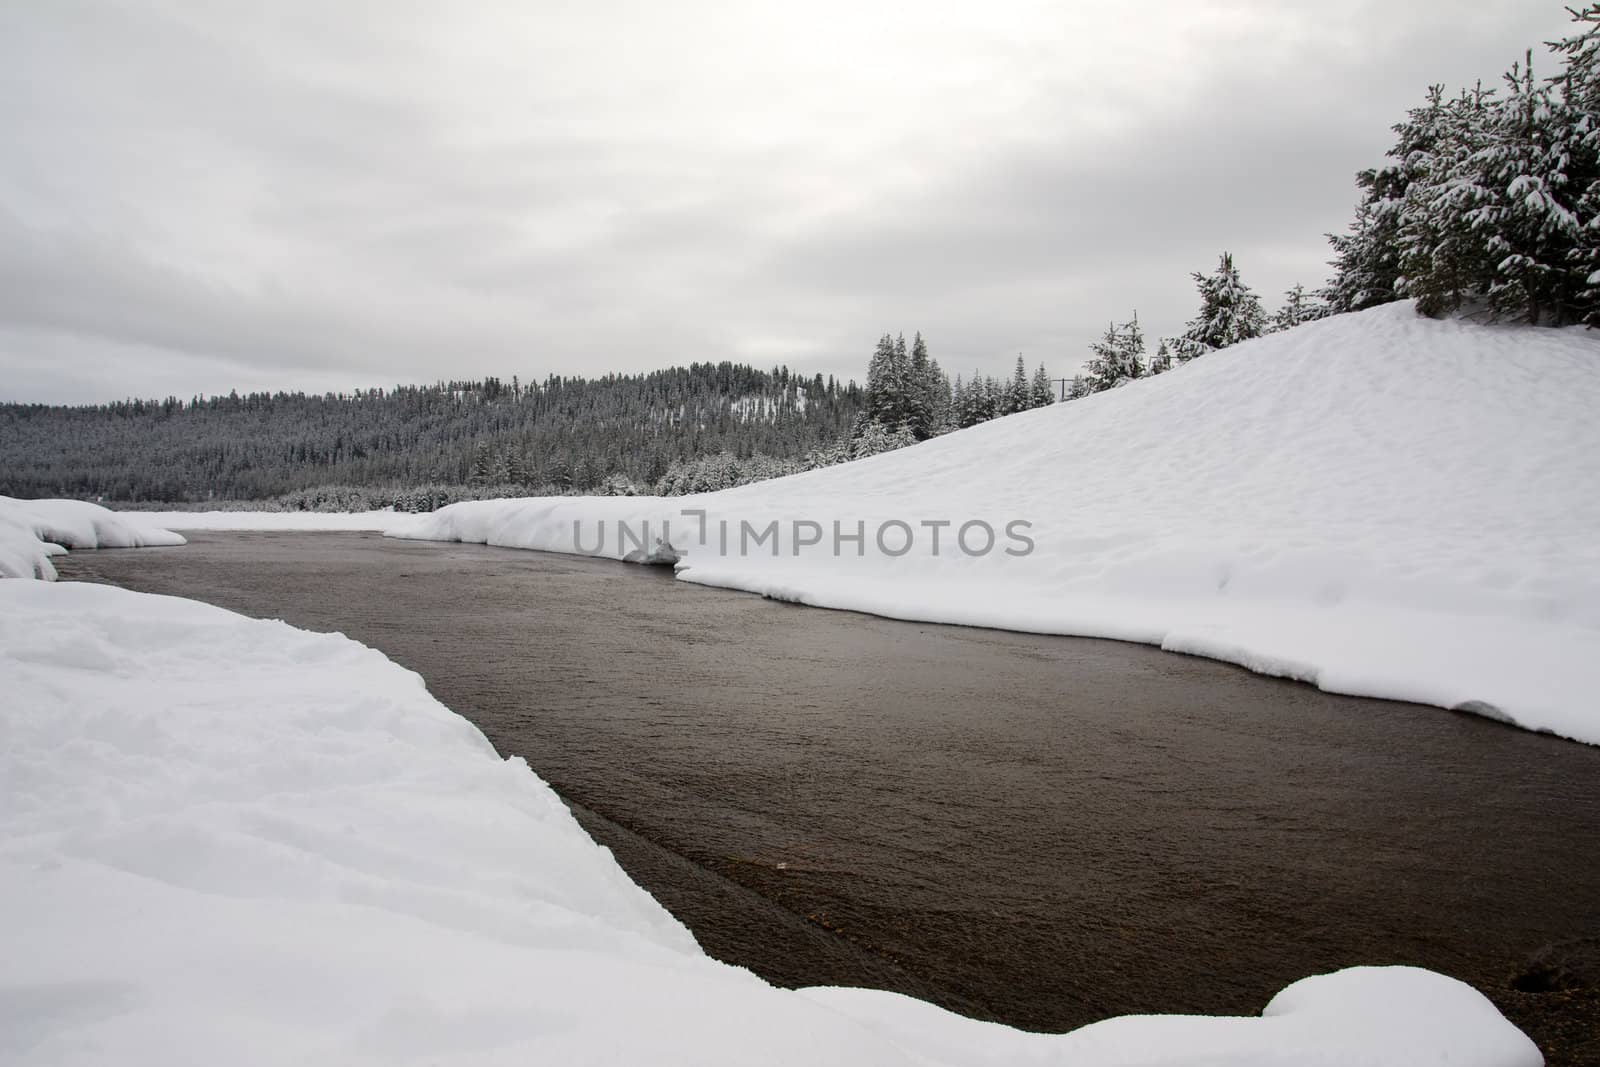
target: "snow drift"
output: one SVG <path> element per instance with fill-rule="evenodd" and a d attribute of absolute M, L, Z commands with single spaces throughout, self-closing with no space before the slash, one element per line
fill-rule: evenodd
<path fill-rule="evenodd" d="M 70 500 L 21 500 L 0 496 L 0 578 L 38 578 L 53 580 L 57 574 L 49 558 L 71 549 L 116 548 L 183 545 L 186 541 L 179 535 L 143 522 L 135 522 L 92 503 Z"/>
<path fill-rule="evenodd" d="M 322 1064 L 811 1064 L 860 1065 L 1141 1064 L 1536 1065 L 1540 1053 L 1474 989 L 1435 973 L 1407 968 L 1358 968 L 1296 982 L 1273 999 L 1261 1018 L 1125 1017 L 1052 1037 L 971 1021 L 895 994 L 839 989 L 785 992 L 702 955 L 686 930 L 625 876 L 521 759 L 501 760 L 477 729 L 432 699 L 417 676 L 340 634 L 315 634 L 184 600 L 77 583 L 0 582 L 0 894 L 7 950 L 0 954 L 0 1061 L 13 1065 Z"/>
<path fill-rule="evenodd" d="M 1079 401 L 1018 414 L 869 460 L 692 498 L 565 498 L 461 503 L 393 526 L 392 536 L 468 541 L 677 564 L 681 578 L 805 603 L 916 620 L 1136 640 L 1306 681 L 1332 692 L 1403 699 L 1476 712 L 1594 744 L 1600 735 L 1600 455 L 1600 341 L 1586 332 L 1431 321 L 1400 304 L 1328 319 L 1214 353 L 1164 375 Z"/>

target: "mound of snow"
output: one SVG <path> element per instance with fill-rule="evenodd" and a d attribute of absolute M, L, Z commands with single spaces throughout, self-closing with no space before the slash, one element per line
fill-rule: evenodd
<path fill-rule="evenodd" d="M 460 540 L 634 559 L 677 560 L 681 578 L 805 603 L 918 620 L 1142 641 L 1311 682 L 1328 691 L 1411 700 L 1476 712 L 1595 744 L 1600 733 L 1600 491 L 1600 341 L 1589 333 L 1431 321 L 1395 305 L 1317 322 L 1212 354 L 1158 377 L 1065 405 L 1030 411 L 867 460 L 693 498 L 565 499 L 463 503 L 396 525 L 392 535 Z"/>
<path fill-rule="evenodd" d="M 57 574 L 49 558 L 71 549 L 118 548 L 183 545 L 186 541 L 179 535 L 149 524 L 129 522 L 126 517 L 89 502 L 70 500 L 21 500 L 0 496 L 0 578 L 39 578 L 53 581 Z"/>
<path fill-rule="evenodd" d="M 0 961 L 0 1060 L 8 1064 L 516 1064 L 810 1064 L 858 1065 L 1143 1064 L 1538 1065 L 1540 1053 L 1476 991 L 1447 977 L 1408 968 L 1360 968 L 1305 980 L 1278 994 L 1261 1018 L 1127 1017 L 1051 1037 L 963 1019 L 901 996 L 857 990 L 782 991 L 702 955 L 685 929 L 628 879 L 521 759 L 501 760 L 478 730 L 433 700 L 417 676 L 339 634 L 315 634 L 184 600 L 85 584 L 0 582 L 0 907 L 7 939 Z"/>

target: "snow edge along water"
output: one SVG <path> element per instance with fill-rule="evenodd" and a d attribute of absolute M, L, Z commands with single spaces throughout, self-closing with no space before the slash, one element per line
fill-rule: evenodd
<path fill-rule="evenodd" d="M 1143 642 L 1313 684 L 1328 692 L 1426 703 L 1590 744 L 1600 744 L 1600 543 L 1600 422 L 1600 343 L 1586 332 L 1437 322 L 1395 304 L 1310 324 L 1211 354 L 1159 377 L 1064 405 L 1013 415 L 870 459 L 689 498 L 556 498 L 462 503 L 393 524 L 389 536 L 461 541 L 675 565 L 680 579 L 799 603 L 919 621 Z M 898 556 L 872 533 L 927 536 L 923 522 L 988 522 L 997 533 L 1023 518 L 1034 550 L 1021 559 L 998 550 L 973 558 L 937 544 Z M 830 524 L 841 520 L 868 543 L 827 546 Z"/>

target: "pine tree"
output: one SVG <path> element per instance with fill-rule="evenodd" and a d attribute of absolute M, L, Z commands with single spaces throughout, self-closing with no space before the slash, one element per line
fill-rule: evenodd
<path fill-rule="evenodd" d="M 1002 414 L 1013 414 L 1030 408 L 1032 395 L 1028 376 L 1022 356 L 1018 354 L 1013 374 L 1005 389 L 1002 401 Z"/>
<path fill-rule="evenodd" d="M 480 485 L 487 484 L 490 480 L 493 459 L 487 444 L 481 443 L 474 448 L 469 477 L 470 481 L 474 484 Z"/>
<path fill-rule="evenodd" d="M 1568 252 L 1575 246 L 1581 229 L 1567 172 L 1569 160 L 1559 131 L 1567 124 L 1549 83 L 1534 81 L 1531 52 L 1505 76 L 1506 94 L 1491 111 L 1487 150 L 1479 154 L 1485 184 L 1498 195 L 1467 213 L 1468 224 L 1491 234 L 1487 249 L 1494 264 L 1484 292 L 1494 317 L 1560 324 L 1575 317 L 1583 282 L 1569 269 Z"/>
<path fill-rule="evenodd" d="M 868 417 L 885 425 L 894 424 L 899 404 L 896 389 L 895 345 L 891 336 L 885 333 L 880 339 L 868 366 L 865 411 Z"/>
<path fill-rule="evenodd" d="M 976 423 L 990 420 L 1004 414 L 1002 405 L 1003 399 L 1003 389 L 994 377 L 985 375 L 978 379 L 978 389 L 974 401 L 972 411 Z"/>
<path fill-rule="evenodd" d="M 1284 303 L 1273 316 L 1268 332 L 1276 332 L 1293 328 L 1307 322 L 1324 317 L 1329 313 L 1326 306 L 1315 297 L 1306 293 L 1302 285 L 1297 284 L 1285 292 Z"/>
<path fill-rule="evenodd" d="M 884 425 L 891 428 L 905 426 L 909 423 L 912 391 L 911 365 L 905 337 L 901 334 L 896 337 L 892 351 L 890 389 L 892 400 L 888 418 L 884 420 Z"/>
<path fill-rule="evenodd" d="M 1561 102 L 1558 142 L 1566 156 L 1568 178 L 1578 224 L 1565 258 L 1577 291 L 1575 312 L 1588 326 L 1600 326 L 1600 3 L 1591 3 L 1581 9 L 1568 9 L 1582 31 L 1549 46 L 1562 59 L 1563 69 L 1553 80 Z"/>
<path fill-rule="evenodd" d="M 1344 235 L 1326 235 L 1336 254 L 1330 264 L 1336 273 L 1320 296 L 1334 312 L 1358 311 L 1401 299 L 1400 281 L 1403 276 L 1399 238 L 1401 214 L 1407 192 L 1419 166 L 1433 150 L 1434 130 L 1426 123 L 1416 123 L 1416 112 L 1393 128 L 1398 140 L 1387 154 L 1397 162 L 1387 166 L 1360 171 L 1356 176 L 1362 195 L 1355 218 Z"/>
<path fill-rule="evenodd" d="M 930 377 L 931 370 L 926 346 L 919 331 L 915 337 L 907 367 L 903 405 L 905 413 L 905 424 L 917 440 L 925 440 L 931 433 L 932 405 L 933 401 Z"/>
<path fill-rule="evenodd" d="M 1412 110 L 1400 127 L 1417 145 L 1406 161 L 1411 178 L 1398 212 L 1395 239 L 1402 273 L 1395 283 L 1395 293 L 1415 299 L 1422 314 L 1437 315 L 1454 310 L 1476 287 L 1487 266 L 1483 242 L 1468 221 L 1469 212 L 1494 196 L 1482 179 L 1480 154 L 1486 129 L 1486 109 L 1491 95 L 1479 87 L 1446 103 L 1441 86 L 1430 86 L 1426 105 Z"/>
<path fill-rule="evenodd" d="M 1111 323 L 1101 340 L 1091 345 L 1092 358 L 1086 366 L 1085 386 L 1089 392 L 1101 392 L 1144 376 L 1146 372 L 1143 356 L 1145 349 L 1144 338 L 1135 313 L 1131 321 L 1120 326 Z"/>
<path fill-rule="evenodd" d="M 1173 367 L 1173 358 L 1168 340 L 1162 339 L 1159 344 L 1157 352 L 1150 362 L 1147 375 L 1152 376 L 1164 373 Z"/>
<path fill-rule="evenodd" d="M 1486 312 L 1489 317 L 1553 324 L 1577 321 L 1600 324 L 1600 3 L 1570 11 L 1580 32 L 1548 46 L 1562 65 L 1555 77 L 1536 79 L 1530 52 L 1506 74 L 1501 94 L 1478 87 L 1447 100 L 1439 86 L 1397 126 L 1391 166 L 1357 175 L 1365 194 L 1349 234 L 1333 238 L 1336 273 L 1324 295 L 1333 311 L 1355 310 L 1399 296 L 1412 296 L 1423 314 L 1444 315 L 1465 307 Z"/>
<path fill-rule="evenodd" d="M 1188 326 L 1181 340 L 1182 344 L 1176 355 L 1180 362 L 1211 351 L 1262 335 L 1265 329 L 1265 315 L 1257 295 L 1243 283 L 1230 253 L 1223 252 L 1217 269 L 1211 276 L 1196 272 L 1193 276 L 1201 299 L 1200 313 Z"/>
<path fill-rule="evenodd" d="M 930 358 L 928 380 L 929 398 L 928 402 L 929 414 L 928 436 L 934 436 L 948 431 L 952 426 L 951 410 L 952 406 L 951 385 L 949 379 L 936 360 Z"/>
<path fill-rule="evenodd" d="M 1055 402 L 1053 382 L 1042 362 L 1036 370 L 1031 382 L 1031 406 L 1036 407 L 1048 406 Z"/>

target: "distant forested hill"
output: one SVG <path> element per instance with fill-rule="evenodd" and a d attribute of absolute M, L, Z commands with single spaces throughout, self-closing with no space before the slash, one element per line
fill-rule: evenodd
<path fill-rule="evenodd" d="M 649 490 L 665 477 L 709 456 L 742 461 L 799 461 L 809 453 L 833 447 L 848 435 L 863 400 L 856 385 L 725 363 L 595 379 L 551 377 L 539 385 L 490 379 L 316 396 L 282 393 L 78 406 L 0 404 L 0 495 L 103 497 L 109 502 L 260 500 L 320 487 L 500 486 L 552 492 Z"/>

